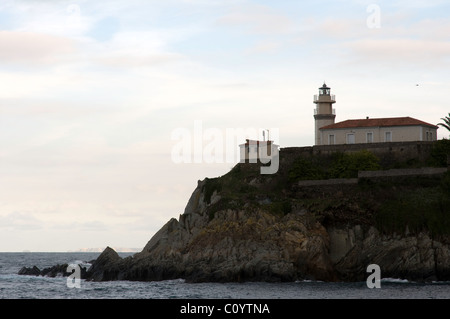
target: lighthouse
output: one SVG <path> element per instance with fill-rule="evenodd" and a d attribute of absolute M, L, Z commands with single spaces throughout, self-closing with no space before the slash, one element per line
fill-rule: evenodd
<path fill-rule="evenodd" d="M 322 87 L 319 88 L 319 94 L 314 96 L 314 103 L 317 105 L 314 111 L 315 127 L 315 145 L 320 145 L 327 144 L 322 139 L 320 128 L 335 123 L 335 119 L 336 115 L 335 113 L 335 109 L 333 109 L 332 104 L 336 102 L 335 100 L 335 96 L 330 94 L 331 89 L 324 83 Z"/>

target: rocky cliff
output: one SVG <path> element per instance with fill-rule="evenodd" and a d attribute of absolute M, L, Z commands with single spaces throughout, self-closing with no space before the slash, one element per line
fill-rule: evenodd
<path fill-rule="evenodd" d="M 109 247 L 94 262 L 84 278 L 97 281 L 116 280 L 132 280 L 147 281 L 183 278 L 190 282 L 265 281 L 290 281 L 308 279 L 327 281 L 361 281 L 367 278 L 366 268 L 370 264 L 379 264 L 382 277 L 401 278 L 420 281 L 439 280 L 450 280 L 450 208 L 449 175 L 400 178 L 381 180 L 361 180 L 356 184 L 342 184 L 303 186 L 299 181 L 311 173 L 311 168 L 320 167 L 329 172 L 342 172 L 346 169 L 355 170 L 354 161 L 350 169 L 344 159 L 335 157 L 312 159 L 310 165 L 301 158 L 287 151 L 280 153 L 280 170 L 274 175 L 260 175 L 258 165 L 238 164 L 225 176 L 199 181 L 188 202 L 184 212 L 178 219 L 172 218 L 151 238 L 142 251 L 130 257 L 122 258 Z M 366 166 L 368 161 L 363 155 L 362 160 Z"/>
<path fill-rule="evenodd" d="M 154 235 L 141 252 L 123 260 L 108 247 L 87 273 L 87 278 L 93 280 L 157 280 L 184 278 L 190 282 L 213 281 L 289 281 L 307 279 L 327 281 L 361 281 L 368 277 L 366 269 L 369 264 L 379 264 L 383 277 L 402 278 L 421 281 L 436 280 L 450 280 L 450 195 L 447 190 L 448 176 L 407 177 L 384 180 L 362 180 L 356 184 L 338 184 L 304 187 L 297 181 L 309 173 L 310 167 L 319 167 L 329 173 L 355 170 L 355 159 L 345 162 L 341 156 L 307 158 L 281 151 L 280 171 L 273 175 L 260 175 L 258 165 L 238 164 L 227 174 L 221 177 L 199 181 L 179 219 L 171 219 Z M 357 170 L 359 159 L 363 167 L 381 167 L 377 158 L 367 154 L 355 155 Z"/>

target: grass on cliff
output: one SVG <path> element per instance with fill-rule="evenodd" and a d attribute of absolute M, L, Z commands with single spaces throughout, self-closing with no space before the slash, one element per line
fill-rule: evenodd
<path fill-rule="evenodd" d="M 433 187 L 419 187 L 405 191 L 399 192 L 383 202 L 379 208 L 375 216 L 375 222 L 378 229 L 385 233 L 394 233 L 405 234 L 407 231 L 411 233 L 416 234 L 422 231 L 427 231 L 433 236 L 450 235 L 450 193 L 448 189 L 444 189 L 443 185 L 450 182 L 449 172 L 447 176 L 443 178 L 441 184 Z"/>
<path fill-rule="evenodd" d="M 366 150 L 353 153 L 347 153 L 337 152 L 329 156 L 314 155 L 309 158 L 299 158 L 295 160 L 289 172 L 289 178 L 291 181 L 304 180 L 314 180 L 340 178 L 358 178 L 358 171 L 374 170 L 378 170 L 382 168 L 379 163 L 380 159 L 370 152 Z"/>
<path fill-rule="evenodd" d="M 286 188 L 285 178 L 281 174 L 265 175 L 260 174 L 259 166 L 248 164 L 237 164 L 231 171 L 221 177 L 210 179 L 206 179 L 203 189 L 205 202 L 210 205 L 212 196 L 215 191 L 221 197 L 219 201 L 211 205 L 207 209 L 211 221 L 214 217 L 216 212 L 221 210 L 232 209 L 241 209 L 245 206 L 247 210 L 261 207 L 265 208 L 274 215 L 284 215 L 291 212 L 290 201 L 286 200 L 282 195 L 282 191 Z"/>
<path fill-rule="evenodd" d="M 448 139 L 444 139 L 434 142 L 433 145 L 430 155 L 427 161 L 428 166 L 441 167 L 446 167 L 447 165 L 448 156 L 450 156 L 450 140 Z"/>

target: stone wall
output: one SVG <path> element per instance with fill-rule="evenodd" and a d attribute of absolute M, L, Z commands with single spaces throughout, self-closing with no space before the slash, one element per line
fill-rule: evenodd
<path fill-rule="evenodd" d="M 444 174 L 449 169 L 445 168 L 423 167 L 424 168 L 406 169 L 392 169 L 388 170 L 370 171 L 362 171 L 358 172 L 358 178 L 369 178 L 384 177 L 407 176 L 414 176 L 433 175 L 437 175 Z"/>
<path fill-rule="evenodd" d="M 313 155 L 328 155 L 337 152 L 357 152 L 363 150 L 367 150 L 379 156 L 389 156 L 395 159 L 403 159 L 415 158 L 419 160 L 425 160 L 429 155 L 431 151 L 433 143 L 432 141 L 416 141 L 414 142 L 396 142 L 374 143 L 349 144 L 333 145 L 320 145 L 301 147 L 289 147 L 280 149 L 280 154 L 297 157 L 298 156 L 302 156 L 307 157 Z"/>
<path fill-rule="evenodd" d="M 349 178 L 347 179 L 344 178 L 340 179 L 333 179 L 313 180 L 305 180 L 299 181 L 297 185 L 300 186 L 314 186 L 333 185 L 354 184 L 358 184 L 358 178 Z"/>
<path fill-rule="evenodd" d="M 395 142 L 373 143 L 352 144 L 334 145 L 319 145 L 313 146 L 313 154 L 330 154 L 336 152 L 355 152 L 363 150 L 367 150 L 381 157 L 386 156 L 392 157 L 394 159 L 402 159 L 402 160 L 414 158 L 421 160 L 425 160 L 430 154 L 432 148 L 433 142 L 428 141 L 416 142 Z"/>
<path fill-rule="evenodd" d="M 449 169 L 445 168 L 423 167 L 425 168 L 411 169 L 392 169 L 388 170 L 368 171 L 362 171 L 358 172 L 358 178 L 338 179 L 310 180 L 303 180 L 297 182 L 297 186 L 303 187 L 314 186 L 340 185 L 351 184 L 357 184 L 361 178 L 370 179 L 374 179 L 394 177 L 421 176 L 427 176 L 440 175 L 445 173 Z"/>

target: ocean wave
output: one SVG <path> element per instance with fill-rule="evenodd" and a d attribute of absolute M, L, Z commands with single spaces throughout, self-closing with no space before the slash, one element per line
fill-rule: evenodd
<path fill-rule="evenodd" d="M 315 280 L 309 279 L 306 279 L 302 280 L 296 280 L 295 283 L 318 283 L 323 282 L 325 281 Z"/>
<path fill-rule="evenodd" d="M 407 283 L 415 284 L 417 283 L 430 285 L 428 284 L 442 284 L 446 285 L 450 284 L 450 281 L 426 281 L 428 282 L 415 281 L 399 278 L 382 278 L 381 281 L 383 283 Z"/>
<path fill-rule="evenodd" d="M 381 280 L 382 284 L 383 282 L 387 283 L 385 282 L 394 283 L 414 283 L 414 281 L 410 281 L 406 279 L 396 278 L 382 278 Z"/>
<path fill-rule="evenodd" d="M 80 266 L 81 267 L 86 267 L 88 270 L 89 268 L 92 264 L 89 262 L 80 260 L 77 260 L 73 261 L 67 264 L 76 264 Z"/>

